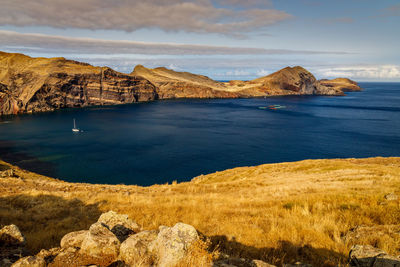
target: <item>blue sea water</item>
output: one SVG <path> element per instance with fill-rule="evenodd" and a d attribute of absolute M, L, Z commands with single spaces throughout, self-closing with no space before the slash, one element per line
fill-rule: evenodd
<path fill-rule="evenodd" d="M 159 183 L 189 180 L 196 176 L 235 167 L 308 159 L 386 156 L 400 156 L 400 83 L 360 83 L 364 91 L 347 93 L 344 97 L 307 96 L 299 97 L 277 97 L 260 99 L 171 100 L 125 105 L 62 110 L 56 112 L 0 118 L 0 158 L 33 171 L 69 181 L 78 182 L 149 185 Z M 73 117 L 77 120 L 77 125 L 84 132 L 76 133 L 71 132 Z M 270 105 L 285 105 L 283 109 L 259 109 Z"/>

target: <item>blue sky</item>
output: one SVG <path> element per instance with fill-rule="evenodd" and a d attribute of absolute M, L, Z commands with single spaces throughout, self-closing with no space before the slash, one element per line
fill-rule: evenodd
<path fill-rule="evenodd" d="M 144 1 L 128 0 L 1 0 L 0 21 L 0 51 L 19 52 L 34 56 L 54 57 L 59 56 L 84 61 L 96 65 L 106 65 L 123 72 L 130 72 L 138 63 L 150 67 L 164 66 L 180 71 L 188 71 L 209 76 L 217 80 L 249 79 L 268 74 L 286 66 L 301 65 L 313 72 L 318 78 L 348 77 L 358 81 L 400 81 L 400 1 L 388 0 L 377 1 L 373 0 L 280 0 L 148 0 Z"/>

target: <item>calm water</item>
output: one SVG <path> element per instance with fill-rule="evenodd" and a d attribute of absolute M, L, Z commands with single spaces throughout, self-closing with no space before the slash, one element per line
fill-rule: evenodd
<path fill-rule="evenodd" d="M 400 83 L 361 83 L 365 91 L 349 93 L 344 97 L 280 97 L 264 99 L 188 100 L 165 101 L 108 107 L 64 110 L 50 113 L 4 118 L 0 122 L 0 157 L 27 169 L 69 181 L 98 183 L 147 185 L 167 182 L 188 180 L 195 176 L 234 167 L 317 158 L 367 157 L 374 156 L 400 156 Z M 275 104 L 286 105 L 286 109 L 274 110 L 263 110 L 258 107 Z M 84 132 L 76 133 L 71 132 L 73 117 Z"/>

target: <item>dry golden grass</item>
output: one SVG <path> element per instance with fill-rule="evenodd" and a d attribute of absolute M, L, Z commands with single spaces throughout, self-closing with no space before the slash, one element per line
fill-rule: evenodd
<path fill-rule="evenodd" d="M 161 225 L 172 225 L 178 222 L 184 222 L 192 225 L 211 240 L 210 250 L 217 250 L 232 256 L 259 259 L 278 265 L 298 261 L 311 263 L 317 266 L 328 266 L 345 265 L 349 249 L 354 244 L 370 244 L 381 248 L 392 254 L 400 254 L 400 235 L 391 228 L 400 225 L 400 200 L 386 201 L 384 195 L 390 193 L 400 194 L 400 158 L 370 158 L 365 159 L 309 160 L 291 163 L 272 164 L 249 167 L 237 168 L 195 178 L 192 182 L 157 185 L 146 187 L 119 185 L 97 185 L 68 183 L 28 172 L 16 168 L 16 173 L 22 178 L 10 178 L 0 179 L 0 226 L 12 223 L 18 225 L 28 239 L 28 247 L 34 251 L 55 246 L 65 233 L 88 228 L 90 224 L 96 221 L 101 212 L 112 210 L 129 215 L 147 229 L 154 229 Z M 352 229 L 360 225 L 370 226 L 369 230 L 377 235 L 366 234 L 346 239 Z"/>

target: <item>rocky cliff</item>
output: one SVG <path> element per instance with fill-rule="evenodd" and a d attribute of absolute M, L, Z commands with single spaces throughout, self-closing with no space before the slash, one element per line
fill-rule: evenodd
<path fill-rule="evenodd" d="M 48 111 L 69 107 L 82 107 L 96 105 L 111 105 L 159 99 L 186 98 L 224 98 L 257 97 L 280 95 L 343 95 L 345 91 L 361 89 L 356 83 L 348 79 L 338 79 L 317 81 L 313 75 L 302 67 L 288 67 L 267 76 L 250 81 L 231 81 L 226 83 L 215 81 L 205 76 L 192 74 L 187 72 L 178 72 L 164 68 L 148 69 L 138 64 L 130 75 L 117 72 L 107 67 L 95 67 L 88 64 L 61 58 L 32 58 L 25 55 L 0 52 L 0 115 Z"/>
<path fill-rule="evenodd" d="M 264 77 L 249 81 L 243 81 L 235 80 L 223 83 L 215 81 L 205 76 L 197 75 L 185 72 L 178 72 L 164 68 L 149 69 L 142 66 L 138 65 L 131 74 L 144 77 L 156 85 L 160 99 L 169 98 L 189 98 L 193 97 L 200 98 L 215 98 L 238 97 L 256 97 L 286 95 L 344 95 L 344 91 L 356 91 L 361 90 L 357 83 L 348 79 L 342 78 L 318 81 L 310 72 L 300 66 L 292 67 L 287 67 L 269 75 Z"/>
<path fill-rule="evenodd" d="M 143 78 L 120 73 L 106 67 L 95 67 L 87 64 L 60 58 L 33 58 L 20 54 L 0 53 L 0 114 L 8 114 L 27 113 L 52 110 L 69 107 L 81 107 L 93 105 L 119 104 L 153 100 L 157 98 L 156 89 L 150 82 Z"/>

